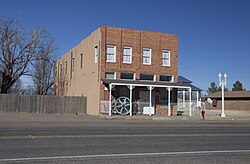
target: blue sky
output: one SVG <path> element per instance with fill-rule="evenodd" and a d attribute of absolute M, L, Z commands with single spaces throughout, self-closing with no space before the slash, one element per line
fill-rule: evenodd
<path fill-rule="evenodd" d="M 49 33 L 57 38 L 57 44 L 59 48 L 59 57 L 81 41 L 93 31 L 100 26 L 104 25 L 152 31 L 178 34 L 179 42 L 179 74 L 193 81 L 195 85 L 206 91 L 212 81 L 218 85 L 218 78 L 217 76 L 219 72 L 228 74 L 228 88 L 231 89 L 233 84 L 237 80 L 241 81 L 246 89 L 250 90 L 250 23 L 250 0 L 148 0 L 128 0 L 124 1 L 120 0 L 85 0 L 0 0 L 0 16 L 12 18 L 17 16 L 21 18 L 23 27 L 30 29 L 36 26 L 43 25 Z"/>

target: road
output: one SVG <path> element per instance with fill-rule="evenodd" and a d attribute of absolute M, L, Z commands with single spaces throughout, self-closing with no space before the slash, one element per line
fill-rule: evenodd
<path fill-rule="evenodd" d="M 214 121 L 192 120 L 173 120 L 163 121 L 141 120 L 108 120 L 95 118 L 81 121 L 56 122 L 52 121 L 37 121 L 5 122 L 0 125 L 0 163 L 108 163 L 203 163 L 249 163 L 250 157 L 250 121 Z"/>

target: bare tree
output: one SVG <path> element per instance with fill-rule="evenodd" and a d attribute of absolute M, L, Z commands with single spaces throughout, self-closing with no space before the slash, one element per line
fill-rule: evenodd
<path fill-rule="evenodd" d="M 1 93 L 8 93 L 13 85 L 21 76 L 29 74 L 29 67 L 32 61 L 39 50 L 39 40 L 42 35 L 43 31 L 41 28 L 36 28 L 30 33 L 26 33 L 19 25 L 17 19 L 10 19 L 0 18 L 0 65 L 1 83 L 0 81 L 1 87 Z"/>
<path fill-rule="evenodd" d="M 53 62 L 55 59 L 57 48 L 55 45 L 55 38 L 52 37 L 48 35 L 49 36 L 44 37 L 40 42 L 40 50 L 35 59 L 33 63 L 32 72 L 32 80 L 34 83 L 34 90 L 35 94 L 42 95 L 44 95 L 49 94 L 52 88 L 54 80 L 53 73 Z"/>

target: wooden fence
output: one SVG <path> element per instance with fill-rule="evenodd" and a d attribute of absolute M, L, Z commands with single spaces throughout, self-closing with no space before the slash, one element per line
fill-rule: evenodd
<path fill-rule="evenodd" d="M 87 97 L 78 97 L 62 96 L 34 95 L 24 95 L 4 94 L 0 94 L 0 111 L 5 112 L 19 112 L 40 113 L 50 113 L 48 114 L 57 113 L 87 113 Z"/>

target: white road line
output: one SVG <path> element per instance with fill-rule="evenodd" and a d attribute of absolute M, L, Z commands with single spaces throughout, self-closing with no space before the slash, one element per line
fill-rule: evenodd
<path fill-rule="evenodd" d="M 41 160 L 54 160 L 58 159 L 60 160 L 64 159 L 68 159 L 87 158 L 93 158 L 112 157 L 126 157 L 145 156 L 150 156 L 169 155 L 184 155 L 201 154 L 199 155 L 206 154 L 210 155 L 208 154 L 226 153 L 230 154 L 237 153 L 250 153 L 250 150 L 221 150 L 217 151 L 199 151 L 181 152 L 171 152 L 153 153 L 143 153 L 125 154 L 113 154 L 95 155 L 91 155 L 73 156 L 64 156 L 46 157 L 42 157 L 26 158 L 22 158 L 4 159 L 0 159 L 0 162 L 19 161 L 24 161 Z"/>
<path fill-rule="evenodd" d="M 0 139 L 28 139 L 26 138 L 39 139 L 56 138 L 104 138 L 123 137 L 161 137 L 189 137 L 187 136 L 196 137 L 201 136 L 208 137 L 213 136 L 211 137 L 235 136 L 250 136 L 250 134 L 243 134 L 245 133 L 239 134 L 229 134 L 225 133 L 227 134 L 134 134 L 122 135 L 124 134 L 118 135 L 120 134 L 114 135 L 55 135 L 41 136 L 35 135 L 17 136 L 0 136 Z"/>

